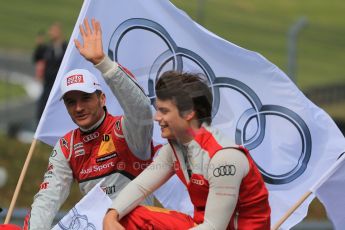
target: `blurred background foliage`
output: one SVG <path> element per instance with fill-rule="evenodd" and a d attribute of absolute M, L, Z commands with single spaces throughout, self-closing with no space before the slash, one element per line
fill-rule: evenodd
<path fill-rule="evenodd" d="M 306 28 L 302 30 L 298 39 L 298 72 L 297 85 L 304 89 L 312 87 L 344 82 L 343 63 L 345 59 L 345 18 L 343 14 L 345 10 L 345 3 L 341 0 L 331 0 L 327 1 L 321 0 L 254 0 L 250 1 L 232 0 L 190 0 L 186 1 L 174 0 L 172 2 L 209 30 L 223 38 L 240 46 L 260 53 L 283 70 L 286 71 L 287 59 L 287 34 L 290 27 L 301 17 L 305 17 L 308 23 Z M 82 4 L 82 0 L 60 0 L 56 1 L 34 0 L 13 0 L 9 1 L 0 1 L 0 26 L 1 30 L 0 43 L 0 49 L 9 52 L 30 53 L 34 46 L 35 37 L 38 31 L 45 30 L 52 22 L 59 21 L 64 26 L 66 37 L 71 34 Z"/>

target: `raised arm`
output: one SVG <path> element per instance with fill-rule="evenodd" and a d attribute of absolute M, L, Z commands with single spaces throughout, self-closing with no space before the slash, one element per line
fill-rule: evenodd
<path fill-rule="evenodd" d="M 122 120 L 123 131 L 127 143 L 132 152 L 139 158 L 145 160 L 149 159 L 151 155 L 150 147 L 153 130 L 153 126 L 152 113 L 149 99 L 133 77 L 131 77 L 128 71 L 116 63 L 111 61 L 103 52 L 101 25 L 94 19 L 91 20 L 92 27 L 91 28 L 86 18 L 83 23 L 85 24 L 80 26 L 80 32 L 83 40 L 83 44 L 76 39 L 75 44 L 81 55 L 87 60 L 94 64 L 96 68 L 102 72 L 104 78 L 119 102 L 124 112 L 124 116 Z"/>

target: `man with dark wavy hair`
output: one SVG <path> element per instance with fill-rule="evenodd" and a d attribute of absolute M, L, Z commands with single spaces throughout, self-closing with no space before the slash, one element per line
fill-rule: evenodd
<path fill-rule="evenodd" d="M 268 201 L 268 193 L 261 175 L 249 153 L 244 147 L 236 145 L 234 141 L 224 135 L 218 130 L 211 126 L 212 116 L 212 94 L 206 83 L 196 74 L 170 71 L 164 73 L 157 82 L 155 87 L 157 98 L 155 119 L 161 127 L 161 137 L 168 139 L 169 143 L 163 146 L 152 164 L 147 168 L 134 180 L 126 186 L 114 201 L 104 219 L 104 229 L 152 229 L 240 229 L 251 230 L 255 229 L 270 230 L 270 209 Z M 178 176 L 187 188 L 194 207 L 194 218 L 179 212 L 143 206 L 137 206 L 141 201 L 169 179 L 174 173 Z"/>

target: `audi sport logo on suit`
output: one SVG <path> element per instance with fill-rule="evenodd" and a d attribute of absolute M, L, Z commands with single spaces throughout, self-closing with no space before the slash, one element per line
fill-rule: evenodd
<path fill-rule="evenodd" d="M 99 132 L 96 132 L 92 133 L 88 135 L 83 137 L 83 141 L 86 142 L 88 142 L 97 138 L 100 136 Z"/>

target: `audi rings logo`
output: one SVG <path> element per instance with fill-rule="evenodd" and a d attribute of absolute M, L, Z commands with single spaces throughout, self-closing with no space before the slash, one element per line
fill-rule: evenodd
<path fill-rule="evenodd" d="M 232 175 L 231 176 L 235 175 L 236 171 L 236 167 L 233 165 L 225 165 L 214 169 L 213 174 L 215 177 L 226 176 Z"/>
<path fill-rule="evenodd" d="M 88 142 L 95 139 L 99 137 L 100 133 L 99 135 L 99 132 L 95 132 L 93 133 L 92 133 L 83 137 L 83 141 L 86 142 Z"/>
<path fill-rule="evenodd" d="M 212 69 L 204 59 L 194 52 L 188 49 L 178 46 L 164 27 L 157 23 L 151 20 L 140 18 L 133 18 L 125 21 L 118 26 L 113 33 L 109 42 L 108 53 L 109 57 L 113 60 L 118 61 L 119 57 L 119 47 L 123 39 L 127 33 L 133 30 L 140 30 L 152 33 L 157 36 L 163 41 L 167 48 L 153 62 L 147 74 L 149 78 L 148 81 L 148 95 L 153 104 L 155 100 L 155 92 L 154 85 L 164 68 L 168 63 L 172 63 L 172 70 L 183 71 L 185 63 L 193 63 L 200 68 L 206 77 L 213 94 L 213 107 L 212 116 L 214 117 L 219 110 L 220 102 L 220 89 L 225 90 L 233 90 L 242 95 L 249 103 L 251 107 L 244 111 L 236 123 L 235 138 L 236 144 L 242 145 L 251 150 L 257 148 L 263 142 L 265 135 L 267 116 L 277 116 L 286 120 L 293 128 L 297 129 L 299 137 L 301 141 L 301 151 L 296 163 L 291 169 L 280 174 L 267 172 L 261 165 L 257 165 L 266 183 L 275 184 L 285 184 L 290 182 L 301 176 L 306 169 L 311 155 L 311 137 L 309 129 L 301 117 L 293 111 L 287 108 L 277 105 L 263 105 L 259 97 L 249 86 L 238 80 L 228 77 L 224 77 L 216 76 Z M 253 135 L 249 135 L 248 127 L 250 122 L 255 122 L 257 129 Z"/>
<path fill-rule="evenodd" d="M 204 185 L 204 181 L 202 179 L 198 179 L 192 178 L 191 181 L 193 184 L 200 185 Z"/>

